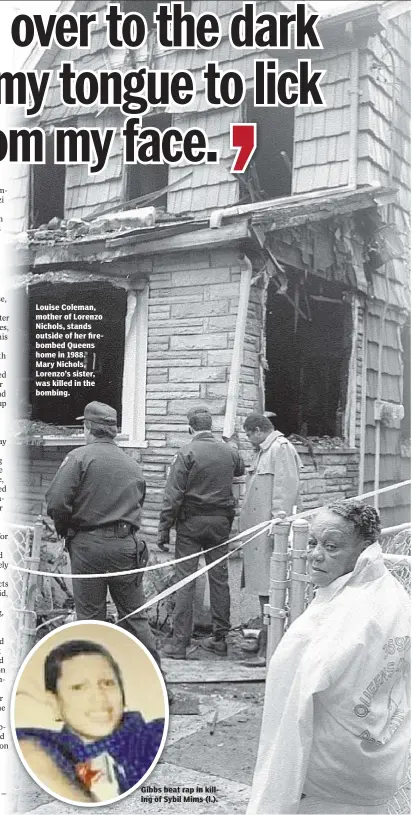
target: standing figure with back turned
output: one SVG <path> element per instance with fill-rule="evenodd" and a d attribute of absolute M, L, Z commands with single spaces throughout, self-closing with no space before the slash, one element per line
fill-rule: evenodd
<path fill-rule="evenodd" d="M 176 559 L 190 554 L 199 555 L 203 552 L 207 564 L 212 563 L 227 552 L 227 545 L 212 549 L 228 539 L 235 514 L 235 502 L 232 490 L 233 478 L 243 475 L 244 463 L 238 452 L 231 445 L 217 439 L 212 432 L 212 416 L 206 408 L 200 407 L 189 410 L 188 419 L 192 441 L 182 447 L 173 460 L 167 481 L 160 518 L 158 544 L 161 549 L 166 548 L 172 526 L 176 525 Z M 202 640 L 201 644 L 203 648 L 220 656 L 227 656 L 226 636 L 230 628 L 230 601 L 227 560 L 214 566 L 208 571 L 213 632 L 213 636 Z M 177 591 L 172 640 L 164 646 L 163 653 L 167 656 L 183 660 L 192 635 L 193 616 L 194 580 Z M 199 556 L 176 564 L 176 576 L 177 582 L 197 571 Z"/>
<path fill-rule="evenodd" d="M 77 620 L 106 620 L 107 587 L 121 618 L 143 605 L 145 601 L 141 573 L 105 578 L 105 573 L 131 570 L 147 565 L 147 548 L 137 537 L 146 487 L 140 466 L 114 443 L 117 432 L 117 413 L 115 409 L 101 402 L 95 401 L 86 405 L 83 416 L 86 444 L 68 454 L 59 469 L 46 495 L 47 512 L 53 519 L 58 535 L 66 538 L 73 574 L 101 573 L 101 577 L 72 580 Z M 159 663 L 159 657 L 145 612 L 139 612 L 120 624 L 128 630 L 149 649 Z"/>

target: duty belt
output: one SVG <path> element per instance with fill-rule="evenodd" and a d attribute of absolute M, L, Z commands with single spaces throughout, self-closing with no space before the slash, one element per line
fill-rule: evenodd
<path fill-rule="evenodd" d="M 179 519 L 183 520 L 190 517 L 197 516 L 216 516 L 233 518 L 235 514 L 235 508 L 232 506 L 221 506 L 204 504 L 202 505 L 188 503 L 184 503 L 179 514 Z"/>
<path fill-rule="evenodd" d="M 138 529 L 137 527 L 127 522 L 121 521 L 116 521 L 118 522 L 99 526 L 82 527 L 76 530 L 76 532 L 98 533 L 106 537 L 114 537 L 125 538 L 134 534 Z"/>

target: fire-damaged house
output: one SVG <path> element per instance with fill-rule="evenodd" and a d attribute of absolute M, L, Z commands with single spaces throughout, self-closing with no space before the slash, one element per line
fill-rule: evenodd
<path fill-rule="evenodd" d="M 168 465 L 179 446 L 187 440 L 187 409 L 206 403 L 214 416 L 214 428 L 229 437 L 237 428 L 244 451 L 249 449 L 241 428 L 244 416 L 253 409 L 277 413 L 276 426 L 294 439 L 302 461 L 303 506 L 311 508 L 331 499 L 365 493 L 409 478 L 410 450 L 409 206 L 410 156 L 410 18 L 408 2 L 359 3 L 354 9 L 324 14 L 317 27 L 324 49 L 310 54 L 315 67 L 326 71 L 322 83 L 326 107 L 253 107 L 253 49 L 233 49 L 226 34 L 230 15 L 243 8 L 241 0 L 195 0 L 184 5 L 196 15 L 206 10 L 218 13 L 225 35 L 212 53 L 222 70 L 233 67 L 246 77 L 248 91 L 241 106 L 210 108 L 200 90 L 189 108 L 155 107 L 144 118 L 157 129 L 202 127 L 221 156 L 220 165 L 124 165 L 121 129 L 124 116 L 117 108 L 63 106 L 55 79 L 36 125 L 46 129 L 48 148 L 45 165 L 19 166 L 9 199 L 13 210 L 18 282 L 27 306 L 30 355 L 27 374 L 26 419 L 20 422 L 20 438 L 29 465 L 15 495 L 16 516 L 25 521 L 41 513 L 45 490 L 67 451 L 82 442 L 75 421 L 88 401 L 96 398 L 116 406 L 121 422 L 120 444 L 142 463 L 148 486 L 144 520 L 146 533 L 155 533 Z M 83 369 L 94 372 L 94 388 L 84 378 L 68 398 L 38 396 L 34 360 L 36 308 L 93 305 L 100 319 L 94 351 L 81 351 Z M 204 50 L 161 49 L 150 32 L 146 46 L 135 51 L 108 48 L 103 24 L 106 2 L 62 3 L 61 10 L 98 11 L 100 23 L 92 32 L 90 49 L 67 49 L 64 58 L 78 70 L 128 70 L 144 65 L 163 70 L 189 69 L 199 81 L 206 59 Z M 85 164 L 54 164 L 52 155 L 53 129 L 66 126 L 118 128 L 105 171 L 91 176 Z M 230 123 L 256 121 L 258 148 L 245 174 L 231 174 Z M 375 498 L 385 526 L 401 523 L 409 517 L 409 488 L 403 488 Z M 259 51 L 259 58 L 278 58 L 284 67 L 294 67 L 302 52 L 271 49 Z M 44 51 L 31 67 L 58 69 L 63 55 L 57 47 Z M 145 13 L 150 30 L 156 2 L 123 2 L 124 11 Z M 257 11 L 293 11 L 294 2 L 256 2 Z"/>

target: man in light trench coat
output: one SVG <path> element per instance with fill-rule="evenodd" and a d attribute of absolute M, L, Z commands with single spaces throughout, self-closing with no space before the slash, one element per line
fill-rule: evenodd
<path fill-rule="evenodd" d="M 300 505 L 299 482 L 300 459 L 293 446 L 283 434 L 275 430 L 269 418 L 264 415 L 254 412 L 247 416 L 243 425 L 246 435 L 256 451 L 256 457 L 246 476 L 246 491 L 243 501 L 240 516 L 240 529 L 243 531 L 260 523 L 277 517 L 282 511 L 290 515 L 294 507 Z M 273 537 L 266 531 L 243 547 L 243 583 L 247 593 L 259 596 L 263 624 L 263 609 L 269 598 L 270 561 L 273 547 Z M 265 665 L 267 630 L 262 623 L 262 630 L 259 640 L 258 656 L 255 665 Z"/>

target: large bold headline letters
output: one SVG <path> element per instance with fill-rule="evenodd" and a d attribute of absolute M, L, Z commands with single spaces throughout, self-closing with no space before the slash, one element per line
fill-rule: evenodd
<path fill-rule="evenodd" d="M 217 61 L 206 59 L 199 89 L 192 71 L 153 70 L 146 66 L 126 72 L 117 70 L 77 71 L 72 61 L 63 59 L 56 70 L 34 70 L 0 73 L 0 104 L 24 109 L 25 118 L 41 116 L 52 82 L 57 80 L 62 104 L 69 108 L 80 107 L 119 108 L 126 117 L 120 132 L 123 140 L 125 163 L 219 164 L 219 151 L 211 149 L 207 133 L 201 128 L 180 129 L 172 126 L 162 132 L 155 127 L 143 126 L 143 115 L 172 104 L 182 111 L 192 103 L 198 91 L 205 93 L 206 103 L 211 108 L 239 106 L 244 102 L 247 88 L 245 77 L 237 70 L 221 70 Z M 305 3 L 297 3 L 296 13 L 256 13 L 255 3 L 245 1 L 242 11 L 231 15 L 227 34 L 232 47 L 239 50 L 274 48 L 288 50 L 323 49 L 317 29 L 319 15 L 308 11 Z M 297 69 L 282 69 L 279 59 L 254 58 L 254 106 L 325 106 L 321 85 L 325 70 L 312 70 L 311 60 L 298 58 Z M 44 21 L 41 16 L 21 13 L 15 16 L 11 26 L 11 37 L 16 46 L 30 50 L 35 46 L 40 51 L 58 47 L 64 52 L 74 47 L 87 51 L 91 46 L 91 34 L 99 21 L 96 13 L 52 14 Z M 223 34 L 220 18 L 213 13 L 194 14 L 185 11 L 183 2 L 159 3 L 153 18 L 155 36 L 160 49 L 202 49 L 211 51 L 220 44 Z M 117 131 L 114 127 L 56 128 L 54 132 L 54 160 L 56 164 L 86 163 L 91 174 L 103 172 Z M 136 51 L 145 48 L 149 34 L 146 19 L 138 12 L 122 13 L 119 3 L 110 3 L 103 18 L 109 48 Z M 20 163 L 41 164 L 45 163 L 46 135 L 41 127 L 0 130 L 0 159 Z M 231 172 L 244 172 L 256 148 L 256 125 L 246 124 L 231 126 L 230 147 L 238 151 Z"/>

